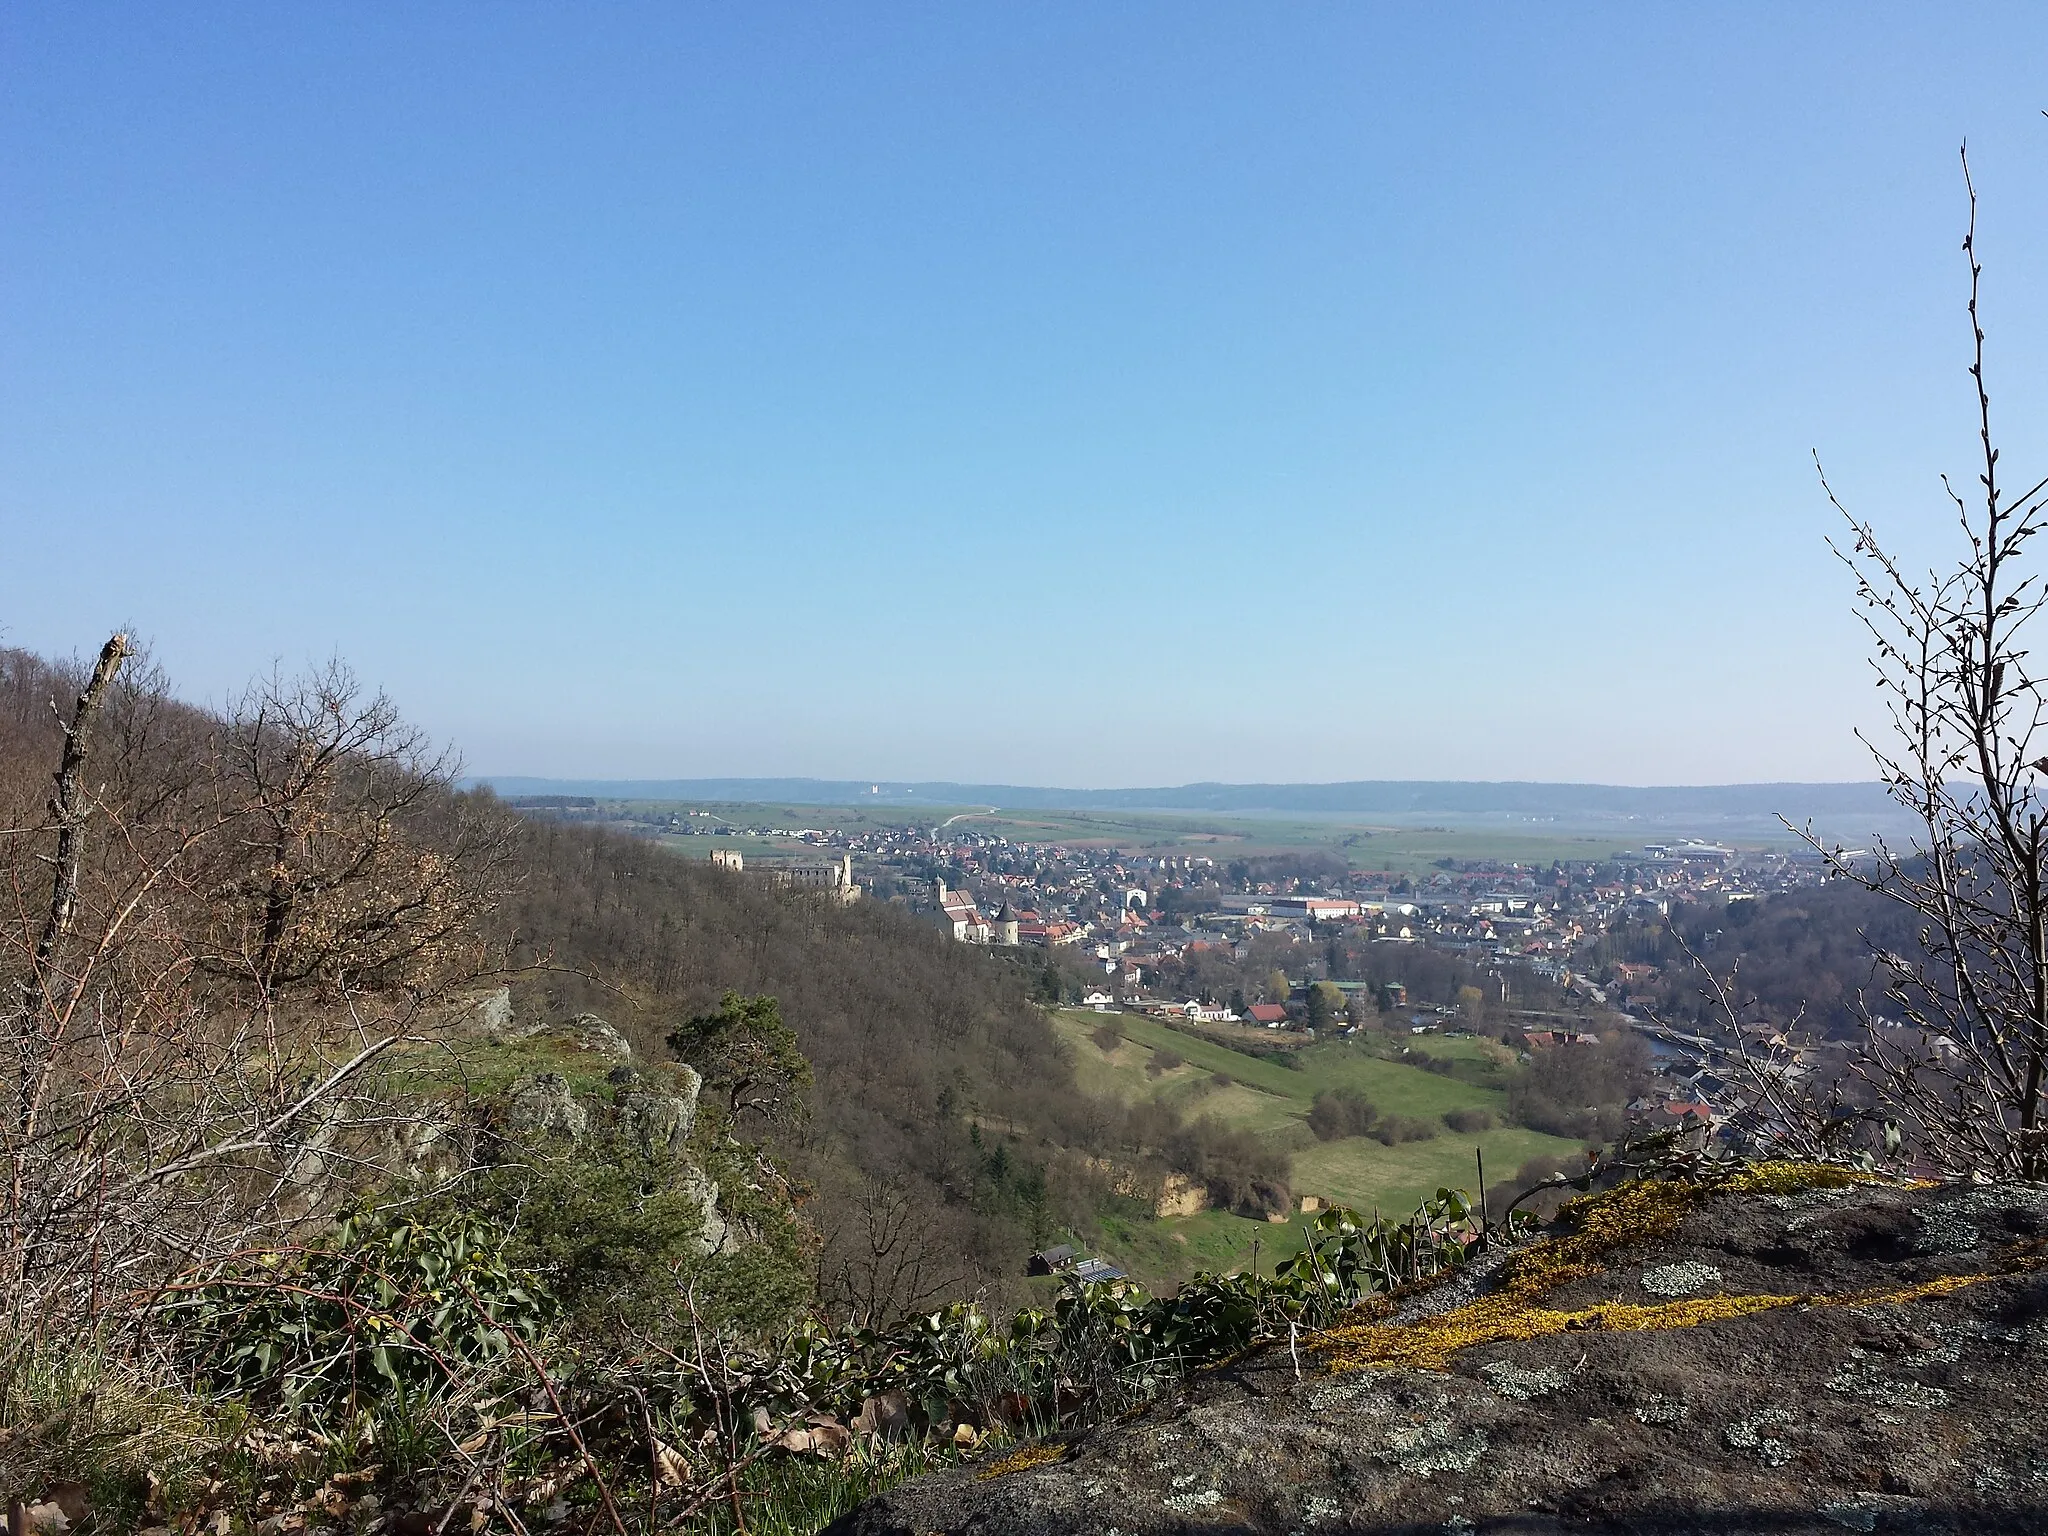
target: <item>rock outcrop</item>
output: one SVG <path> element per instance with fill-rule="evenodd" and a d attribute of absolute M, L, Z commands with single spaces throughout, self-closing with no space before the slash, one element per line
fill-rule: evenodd
<path fill-rule="evenodd" d="M 564 1075 L 554 1072 L 540 1072 L 520 1079 L 507 1094 L 505 1109 L 507 1128 L 516 1136 L 527 1139 L 559 1139 L 574 1143 L 583 1140 L 589 1126 L 589 1113 Z"/>
<path fill-rule="evenodd" d="M 615 1027 L 596 1014 L 584 1013 L 575 1016 L 554 1032 L 571 1048 L 620 1062 L 631 1061 L 632 1046 Z"/>
<path fill-rule="evenodd" d="M 702 1082 L 701 1076 L 689 1066 L 680 1066 L 673 1071 L 676 1083 L 674 1092 L 660 1092 L 638 1083 L 623 1090 L 620 1100 L 620 1124 L 648 1156 L 661 1156 L 679 1151 L 694 1128 Z"/>
<path fill-rule="evenodd" d="M 1329 1333 L 1261 1348 L 1198 1377 L 1183 1393 L 1060 1445 L 1037 1445 L 923 1479 L 871 1500 L 828 1529 L 837 1536 L 1231 1533 L 1697 1533 L 2048 1532 L 2048 1190 L 2037 1186 L 1901 1187 L 1768 1167 L 1715 1194 L 1683 1184 L 1634 1184 L 1580 1204 L 1546 1240 L 1482 1259 L 1448 1283 L 1360 1307 Z"/>
<path fill-rule="evenodd" d="M 564 1022 L 518 1018 L 515 1011 L 510 987 L 501 987 L 466 998 L 454 1011 L 458 1030 L 501 1045 L 537 1039 L 565 1050 L 597 1055 L 618 1062 L 629 1062 L 633 1054 L 630 1042 L 611 1023 L 594 1013 L 580 1013 Z"/>
<path fill-rule="evenodd" d="M 690 1160 L 686 1147 L 697 1119 L 702 1077 L 691 1066 L 673 1063 L 643 1070 L 634 1065 L 631 1045 L 620 1031 L 597 1014 L 581 1013 L 565 1021 L 523 1020 L 516 1016 L 509 989 L 501 988 L 467 1000 L 456 1017 L 463 1032 L 496 1045 L 518 1045 L 560 1062 L 566 1070 L 524 1071 L 504 1093 L 500 1131 L 520 1143 L 565 1145 L 575 1155 L 585 1155 L 592 1138 L 613 1127 L 644 1155 L 668 1166 L 673 1189 L 701 1211 L 700 1227 L 691 1244 L 700 1257 L 737 1251 L 744 1239 L 719 1206 L 719 1182 Z M 451 1127 L 421 1125 L 419 1148 L 406 1147 L 415 1163 L 452 1150 Z M 590 1057 L 609 1064 L 602 1089 L 589 1091 Z M 580 1093 L 571 1071 L 587 1086 Z"/>

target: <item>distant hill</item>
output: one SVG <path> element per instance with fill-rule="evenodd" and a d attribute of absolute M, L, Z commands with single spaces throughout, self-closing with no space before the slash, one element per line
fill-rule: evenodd
<path fill-rule="evenodd" d="M 1505 781 L 1358 781 L 1316 784 L 1192 784 L 1173 787 L 1083 789 L 947 782 L 841 781 L 810 779 L 563 780 L 508 776 L 482 776 L 502 795 L 590 795 L 604 798 L 866 806 L 894 802 L 1050 810 L 1132 810 L 1444 818 L 1528 817 L 1580 821 L 1767 821 L 1776 818 L 1887 822 L 1897 811 L 1878 783 L 1778 783 L 1652 787 Z"/>

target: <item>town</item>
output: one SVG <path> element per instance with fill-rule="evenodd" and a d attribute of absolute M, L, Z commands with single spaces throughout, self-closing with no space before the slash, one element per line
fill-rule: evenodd
<path fill-rule="evenodd" d="M 1654 1089 L 1631 1107 L 1659 1125 L 1706 1120 L 1706 1096 L 1723 1085 L 1715 1061 L 1742 1046 L 1785 1052 L 1784 1070 L 1798 1076 L 1826 1069 L 1838 1052 L 1816 1032 L 1795 1040 L 1779 1025 L 1723 1019 L 1669 1020 L 1658 1007 L 1677 978 L 1638 957 L 1639 940 L 1688 904 L 1726 909 L 1823 883 L 1822 860 L 1803 847 L 1745 848 L 1691 838 L 1646 843 L 1595 859 L 1525 863 L 1484 858 L 1439 860 L 1425 872 L 1352 868 L 1323 850 L 1227 858 L 1178 850 L 1153 854 L 1097 840 L 1040 842 L 975 830 L 971 814 L 930 826 L 835 825 L 831 808 L 810 808 L 819 826 L 783 826 L 746 819 L 745 807 L 633 807 L 562 797 L 521 806 L 530 814 L 608 821 L 665 841 L 707 839 L 715 866 L 850 901 L 864 896 L 910 909 L 961 943 L 1010 952 L 1030 968 L 1041 1001 L 1097 1011 L 1137 1013 L 1191 1027 L 1271 1030 L 1276 1044 L 1389 1028 L 1415 1035 L 1486 1033 L 1527 1052 L 1591 1044 L 1619 1030 L 1646 1041 Z"/>

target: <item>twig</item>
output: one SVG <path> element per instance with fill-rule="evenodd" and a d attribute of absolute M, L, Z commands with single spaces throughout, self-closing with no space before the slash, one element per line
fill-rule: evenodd
<path fill-rule="evenodd" d="M 534 1373 L 569 1438 L 598 1490 L 609 1519 L 619 1536 L 629 1536 L 608 1484 L 557 1391 L 547 1370 L 514 1328 L 507 1327 L 499 1329 L 508 1343 Z M 488 1310 L 466 1278 L 457 1276 L 458 1282 L 481 1314 L 488 1316 Z"/>

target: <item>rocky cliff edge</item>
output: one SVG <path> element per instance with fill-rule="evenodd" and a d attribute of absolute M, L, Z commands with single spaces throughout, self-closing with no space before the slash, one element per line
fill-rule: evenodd
<path fill-rule="evenodd" d="M 1198 1377 L 1185 1392 L 1064 1444 L 1031 1446 L 908 1484 L 868 1502 L 829 1528 L 829 1536 L 1044 1536 L 1179 1533 L 1384 1533 L 1500 1536 L 1545 1533 L 2048 1533 L 2048 1187 L 1957 1184 L 1909 1187 L 1856 1180 L 1836 1170 L 1764 1165 L 1717 1189 L 1662 1181 L 1633 1184 L 1577 1203 L 1545 1240 L 1484 1258 L 1436 1288 L 1377 1300 L 1323 1335 L 1261 1348 Z"/>

